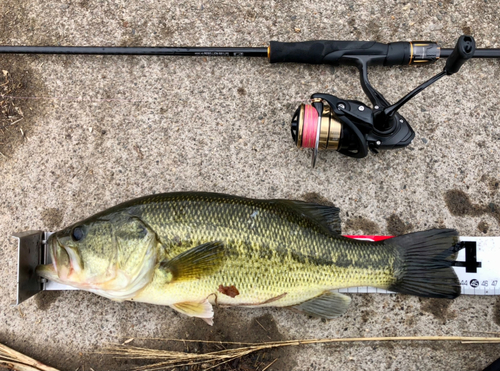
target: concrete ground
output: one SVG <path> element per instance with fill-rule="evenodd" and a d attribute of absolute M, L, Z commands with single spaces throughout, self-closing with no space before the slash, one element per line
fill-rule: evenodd
<path fill-rule="evenodd" d="M 317 91 L 368 102 L 361 89 L 357 72 L 351 67 L 272 65 L 264 58 L 248 59 L 174 57 L 0 56 L 1 94 L 17 98 L 2 98 L 0 122 L 0 248 L 0 342 L 63 370 L 128 370 L 136 363 L 116 360 L 94 353 L 106 345 L 133 337 L 157 337 L 243 341 L 335 337 L 428 335 L 479 335 L 483 332 L 500 332 L 500 298 L 463 296 L 451 302 L 396 295 L 354 295 L 350 311 L 340 319 L 325 322 L 283 309 L 217 309 L 214 328 L 210 328 L 201 321 L 175 314 L 170 308 L 134 303 L 116 303 L 89 293 L 72 291 L 43 293 L 17 307 L 10 306 L 15 297 L 17 248 L 13 233 L 30 229 L 56 230 L 122 201 L 153 193 L 188 190 L 221 192 L 249 197 L 299 199 L 315 193 L 342 208 L 343 233 L 392 234 L 444 226 L 458 229 L 461 235 L 500 236 L 499 202 L 500 160 L 499 61 L 475 59 L 464 66 L 459 74 L 443 79 L 406 105 L 401 112 L 418 133 L 411 147 L 355 160 L 334 153 L 320 153 L 316 169 L 310 169 L 310 153 L 293 147 L 288 124 L 297 105 Z M 462 33 L 473 34 L 479 47 L 500 47 L 500 13 L 495 0 L 421 0 L 413 2 L 397 0 L 350 1 L 272 0 L 254 1 L 90 0 L 1 0 L 0 44 L 27 45 L 267 46 L 270 40 L 291 41 L 330 39 L 392 41 L 433 40 L 449 48 Z M 306 346 L 266 354 L 258 369 L 279 358 L 268 370 L 480 370 L 500 356 L 499 345 L 467 345 L 423 342 L 411 343 Z M 443 60 L 432 66 L 370 69 L 371 82 L 392 102 L 442 69 Z"/>

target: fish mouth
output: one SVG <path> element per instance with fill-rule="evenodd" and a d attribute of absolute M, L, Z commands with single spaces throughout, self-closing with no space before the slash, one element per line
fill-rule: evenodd
<path fill-rule="evenodd" d="M 49 280 L 55 281 L 59 281 L 58 269 L 57 264 L 57 256 L 56 251 L 58 243 L 56 238 L 51 236 L 47 243 L 48 249 L 48 258 L 51 263 L 37 266 L 36 273 L 40 276 Z"/>
<path fill-rule="evenodd" d="M 54 235 L 49 238 L 47 243 L 48 247 L 49 260 L 51 263 L 43 265 L 39 265 L 36 270 L 37 274 L 44 278 L 57 282 L 64 283 L 63 281 L 72 273 L 70 256 L 63 245 L 62 246 L 55 235 Z"/>

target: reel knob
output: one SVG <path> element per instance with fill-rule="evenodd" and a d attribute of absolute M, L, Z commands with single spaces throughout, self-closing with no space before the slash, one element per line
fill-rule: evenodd
<path fill-rule="evenodd" d="M 451 75 L 459 71 L 462 65 L 468 60 L 473 57 L 476 49 L 474 37 L 470 36 L 462 35 L 458 40 L 453 51 L 447 60 L 444 70 L 447 75 Z"/>

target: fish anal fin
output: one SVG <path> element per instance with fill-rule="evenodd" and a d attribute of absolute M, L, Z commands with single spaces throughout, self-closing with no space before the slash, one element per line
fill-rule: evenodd
<path fill-rule="evenodd" d="M 214 273 L 219 270 L 224 261 L 224 245 L 218 241 L 206 243 L 195 247 L 180 254 L 169 260 L 165 260 L 160 263 L 160 268 L 170 273 L 172 281 L 195 280 Z"/>
<path fill-rule="evenodd" d="M 274 200 L 277 202 L 293 210 L 312 221 L 327 233 L 337 235 L 341 234 L 341 222 L 339 214 L 340 210 L 339 208 L 333 206 L 323 205 L 307 202 L 292 200 Z"/>
<path fill-rule="evenodd" d="M 294 309 L 314 317 L 318 317 L 328 319 L 332 319 L 343 315 L 347 310 L 351 301 L 350 296 L 335 292 L 326 292 L 318 296 L 306 301 L 298 305 L 291 307 Z"/>
<path fill-rule="evenodd" d="M 212 304 L 207 300 L 200 302 L 185 302 L 172 304 L 171 307 L 179 312 L 184 314 L 190 317 L 195 317 L 203 319 L 207 323 L 212 326 L 213 324 L 213 316 L 214 314 Z"/>

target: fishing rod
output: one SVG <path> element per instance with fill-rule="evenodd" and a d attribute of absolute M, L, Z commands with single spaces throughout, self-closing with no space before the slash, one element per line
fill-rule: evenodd
<path fill-rule="evenodd" d="M 214 56 L 237 57 L 267 57 L 271 63 L 294 63 L 348 65 L 357 67 L 360 73 L 360 79 L 363 90 L 371 102 L 372 107 L 355 100 L 347 100 L 328 94 L 317 93 L 312 95 L 310 104 L 301 104 L 293 116 L 291 127 L 292 137 L 298 148 L 313 148 L 312 164 L 314 167 L 319 150 L 334 150 L 351 157 L 360 158 L 367 156 L 369 150 L 376 154 L 380 150 L 401 148 L 409 145 L 414 138 L 415 133 L 405 118 L 398 113 L 399 109 L 420 92 L 443 77 L 451 75 L 459 71 L 462 65 L 471 58 L 500 58 L 500 49 L 476 49 L 474 37 L 462 35 L 453 49 L 441 48 L 437 43 L 428 41 L 381 43 L 373 41 L 335 41 L 323 40 L 300 42 L 283 42 L 271 41 L 269 47 L 111 47 L 57 46 L 0 46 L 0 53 L 21 54 L 147 55 L 154 56 Z M 444 70 L 423 83 L 392 105 L 369 83 L 367 70 L 369 66 L 380 65 L 386 66 L 430 64 L 441 58 L 447 58 Z"/>

